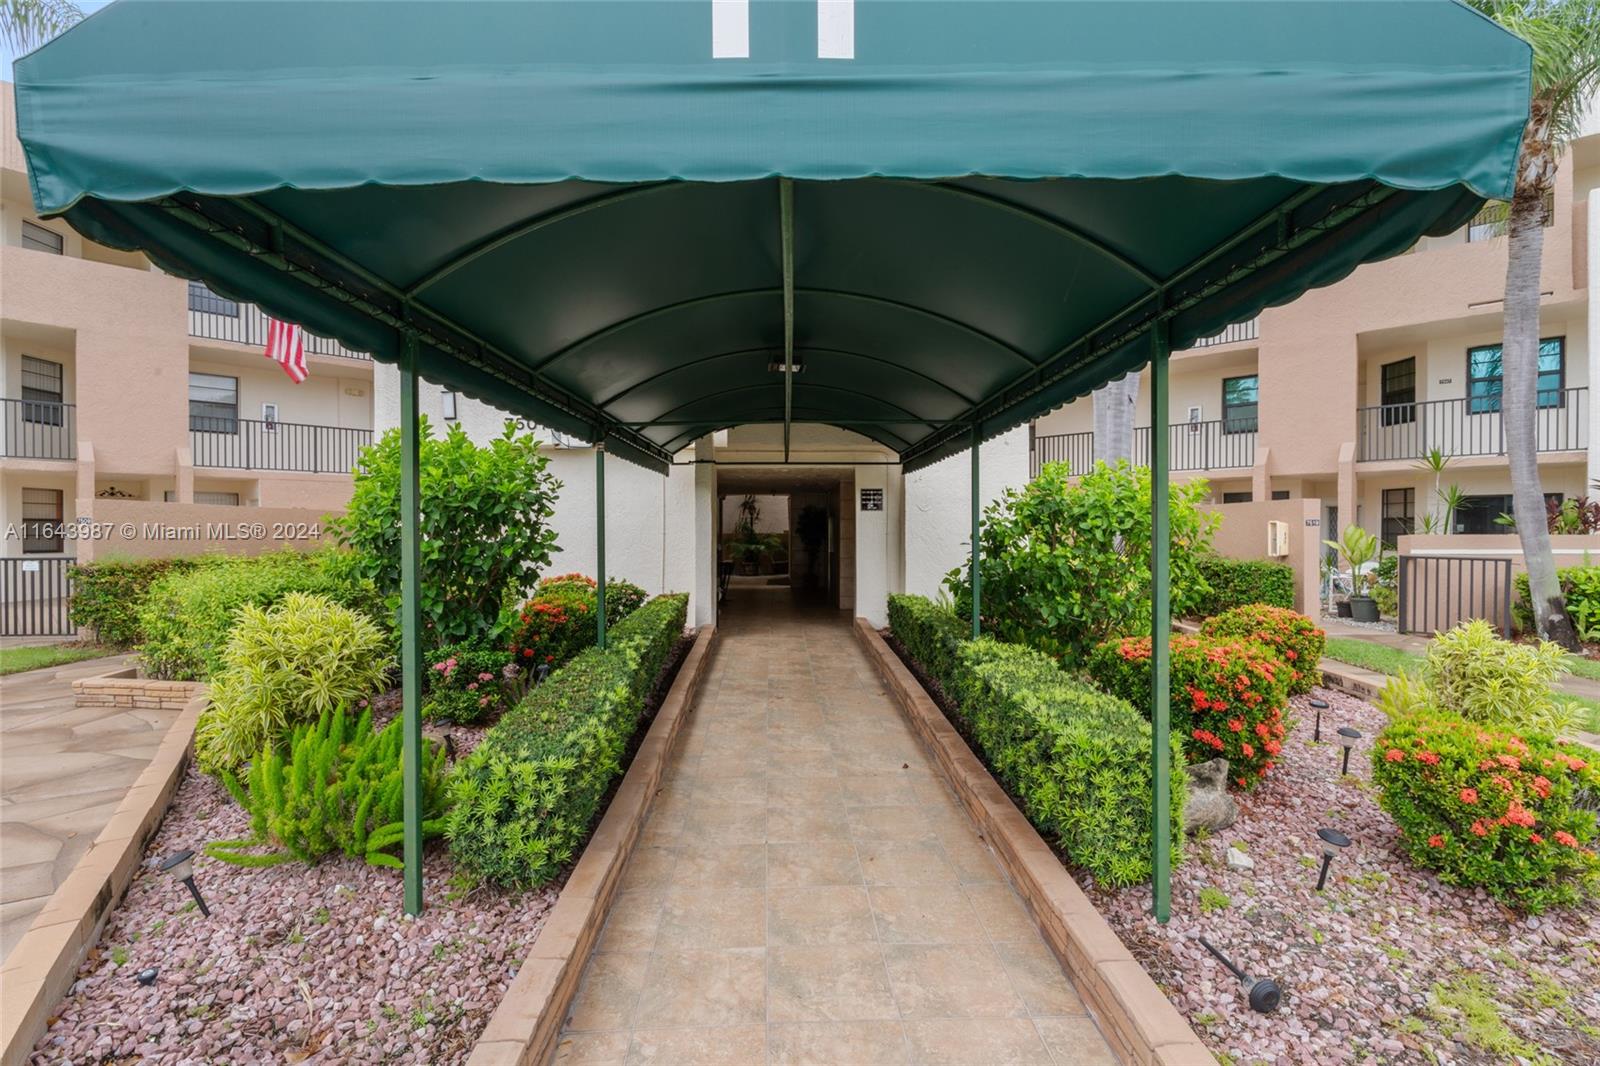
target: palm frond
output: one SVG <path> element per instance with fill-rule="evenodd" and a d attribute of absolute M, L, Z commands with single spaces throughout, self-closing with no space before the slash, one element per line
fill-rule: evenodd
<path fill-rule="evenodd" d="M 27 52 L 47 42 L 84 18 L 84 12 L 70 0 L 0 0 L 0 39 L 15 53 Z"/>

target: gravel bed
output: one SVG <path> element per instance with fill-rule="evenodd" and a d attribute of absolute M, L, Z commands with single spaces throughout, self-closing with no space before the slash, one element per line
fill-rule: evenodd
<path fill-rule="evenodd" d="M 403 916 L 401 873 L 340 857 L 309 867 L 294 863 L 252 870 L 197 856 L 195 879 L 213 913 L 209 920 L 197 913 L 184 888 L 153 868 L 169 852 L 248 834 L 248 817 L 216 782 L 190 768 L 123 902 L 117 907 L 31 1057 L 32 1064 L 141 1063 L 457 1063 L 465 1060 L 559 894 L 559 884 L 520 894 L 483 887 L 465 892 L 452 883 L 453 869 L 442 843 L 431 844 L 424 862 L 427 908 L 415 921 Z M 450 726 L 460 748 L 469 750 L 484 730 Z M 160 971 L 152 986 L 140 986 L 136 976 L 148 967 Z"/>
<path fill-rule="evenodd" d="M 1397 849 L 1397 828 L 1379 808 L 1370 783 L 1370 744 L 1385 722 L 1377 708 L 1341 693 L 1319 688 L 1313 695 L 1327 701 L 1321 744 L 1312 743 L 1312 712 L 1303 696 L 1294 699 L 1294 723 L 1277 765 L 1254 794 L 1239 797 L 1241 812 L 1235 826 L 1189 846 L 1187 859 L 1174 873 L 1172 918 L 1164 928 L 1148 917 L 1149 886 L 1114 891 L 1091 889 L 1098 907 L 1212 1050 L 1239 1064 L 1432 1063 L 1443 1065 L 1523 1062 L 1600 1063 L 1600 913 L 1593 909 L 1555 910 L 1537 918 L 1517 916 L 1480 891 L 1454 888 L 1413 867 Z M 1203 934 L 1250 974 L 1275 979 L 1284 989 L 1283 1005 L 1275 1015 L 1253 1014 L 1234 979 L 1198 943 Z M 1338 828 L 1354 843 L 1334 861 L 1325 893 L 1315 893 L 1322 827 Z M 1351 724 L 1366 734 L 1352 754 L 1350 776 L 1341 780 L 1335 728 Z M 1242 872 L 1227 868 L 1226 850 L 1241 841 L 1255 868 Z"/>
<path fill-rule="evenodd" d="M 1381 619 L 1376 622 L 1367 622 L 1357 621 L 1351 618 L 1334 616 L 1323 614 L 1321 624 L 1325 627 L 1333 626 L 1329 632 L 1336 636 L 1340 628 L 1346 627 L 1376 632 L 1397 633 L 1397 623 L 1392 619 Z"/>

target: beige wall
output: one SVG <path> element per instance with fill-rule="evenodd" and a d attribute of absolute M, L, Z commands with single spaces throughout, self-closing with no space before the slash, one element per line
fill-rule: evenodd
<path fill-rule="evenodd" d="M 1301 499 L 1216 505 L 1207 508 L 1222 518 L 1213 540 L 1213 550 L 1229 558 L 1265 560 L 1290 564 L 1297 572 L 1295 609 L 1314 618 L 1321 616 L 1318 604 L 1320 578 L 1319 561 L 1323 531 L 1321 527 L 1322 502 L 1317 499 Z M 1272 521 L 1281 521 L 1287 525 L 1288 555 L 1276 557 L 1267 555 L 1268 524 Z"/>
<path fill-rule="evenodd" d="M 78 544 L 76 555 L 82 561 L 111 556 L 129 558 L 186 557 L 221 551 L 230 554 L 253 555 L 283 548 L 311 550 L 322 544 L 326 531 L 322 512 L 312 508 L 282 507 L 240 507 L 117 500 L 77 500 L 78 514 L 89 516 L 97 528 L 104 528 L 108 535 Z"/>

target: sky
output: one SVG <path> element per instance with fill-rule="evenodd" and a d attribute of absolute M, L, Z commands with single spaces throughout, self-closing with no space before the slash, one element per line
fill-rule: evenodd
<path fill-rule="evenodd" d="M 11 71 L 11 65 L 18 56 L 8 43 L 0 42 L 0 67 L 3 67 L 3 80 L 9 81 L 14 80 Z M 77 6 L 87 15 L 104 8 L 111 0 L 75 0 Z"/>

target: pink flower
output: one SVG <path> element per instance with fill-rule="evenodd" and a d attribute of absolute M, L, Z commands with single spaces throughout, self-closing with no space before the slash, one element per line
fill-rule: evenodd
<path fill-rule="evenodd" d="M 1443 847 L 1445 843 L 1443 836 L 1439 834 L 1434 834 L 1428 838 L 1427 844 L 1431 847 L 1436 848 Z"/>
<path fill-rule="evenodd" d="M 1478 819 L 1471 825 L 1471 831 L 1476 835 L 1482 837 L 1487 836 L 1488 832 L 1487 825 L 1482 819 Z"/>
<path fill-rule="evenodd" d="M 491 672 L 485 671 L 478 674 L 478 681 L 489 681 L 493 679 L 494 676 Z"/>
<path fill-rule="evenodd" d="M 1469 805 L 1478 803 L 1479 796 L 1476 789 L 1468 787 L 1460 790 L 1459 797 L 1462 802 Z"/>
<path fill-rule="evenodd" d="M 1553 834 L 1554 841 L 1562 845 L 1571 848 L 1577 848 L 1579 843 L 1575 836 L 1568 832 L 1564 831 L 1558 831 Z"/>
<path fill-rule="evenodd" d="M 472 682 L 467 685 L 467 691 L 476 691 L 478 687 L 478 682 Z"/>
<path fill-rule="evenodd" d="M 1386 761 L 1391 762 L 1403 762 L 1405 758 L 1404 752 L 1396 748 L 1387 749 L 1385 756 Z"/>

